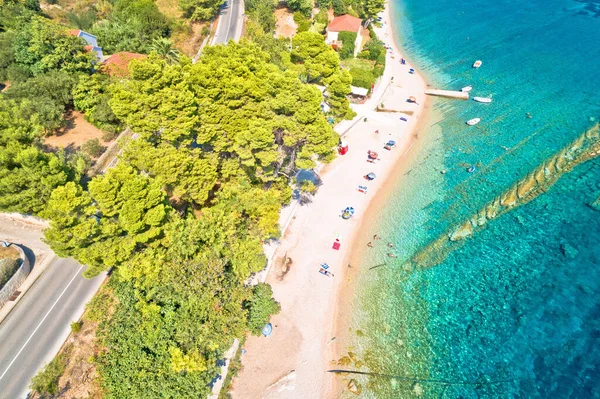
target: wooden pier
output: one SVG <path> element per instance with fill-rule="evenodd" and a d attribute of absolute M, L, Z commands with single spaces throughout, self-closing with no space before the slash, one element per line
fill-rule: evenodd
<path fill-rule="evenodd" d="M 429 89 L 425 91 L 425 94 L 433 96 L 437 96 L 441 97 L 459 99 L 464 100 L 468 100 L 469 98 L 469 93 L 467 92 L 457 91 L 441 90 L 433 89 Z"/>

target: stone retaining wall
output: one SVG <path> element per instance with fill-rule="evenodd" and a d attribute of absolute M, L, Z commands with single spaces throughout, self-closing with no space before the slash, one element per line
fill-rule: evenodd
<path fill-rule="evenodd" d="M 43 228 L 48 228 L 50 223 L 46 220 L 36 217 L 36 216 L 17 213 L 0 213 L 0 216 L 11 220 L 28 224 L 37 226 Z"/>
<path fill-rule="evenodd" d="M 19 288 L 29 274 L 31 270 L 31 265 L 22 248 L 19 245 L 13 244 L 12 245 L 19 253 L 22 260 L 22 264 L 12 277 L 8 281 L 0 290 L 0 308 L 7 302 L 9 297 Z"/>

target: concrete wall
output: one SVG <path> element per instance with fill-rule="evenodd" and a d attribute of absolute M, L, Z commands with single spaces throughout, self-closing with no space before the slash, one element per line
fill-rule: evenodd
<path fill-rule="evenodd" d="M 7 302 L 9 297 L 19 288 L 31 271 L 31 267 L 30 263 L 23 250 L 19 245 L 13 244 L 12 245 L 19 253 L 22 260 L 22 264 L 20 267 L 5 285 L 0 290 L 0 308 Z"/>
<path fill-rule="evenodd" d="M 45 220 L 32 215 L 21 214 L 16 212 L 14 213 L 0 213 L 0 215 L 11 220 L 12 220 L 32 225 L 44 228 L 49 228 L 49 222 Z"/>

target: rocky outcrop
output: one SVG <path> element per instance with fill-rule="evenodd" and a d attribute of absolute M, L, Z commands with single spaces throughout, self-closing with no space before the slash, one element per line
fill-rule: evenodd
<path fill-rule="evenodd" d="M 589 204 L 592 208 L 598 211 L 600 211 L 600 195 L 596 200 Z"/>
<path fill-rule="evenodd" d="M 450 238 L 449 236 L 450 241 L 457 241 L 465 238 L 469 236 L 473 233 L 473 227 L 470 221 L 467 221 L 461 226 L 456 230 L 450 234 Z"/>
<path fill-rule="evenodd" d="M 439 264 L 446 258 L 447 254 L 463 241 L 485 226 L 487 222 L 518 206 L 525 204 L 545 191 L 563 175 L 571 170 L 576 166 L 590 159 L 600 156 L 600 125 L 596 125 L 587 131 L 552 157 L 547 160 L 526 176 L 471 216 L 466 222 L 449 230 L 449 232 L 435 240 L 415 254 L 407 266 L 414 267 L 430 267 Z M 560 249 L 566 257 L 573 257 L 577 255 L 566 245 Z M 600 197 L 589 205 L 600 212 Z"/>

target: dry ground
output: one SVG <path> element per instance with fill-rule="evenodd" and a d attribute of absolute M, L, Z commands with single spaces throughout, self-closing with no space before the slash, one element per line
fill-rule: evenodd
<path fill-rule="evenodd" d="M 293 18 L 293 13 L 286 8 L 280 8 L 275 11 L 276 22 L 275 37 L 292 38 L 296 33 L 297 29 L 297 25 Z"/>
<path fill-rule="evenodd" d="M 10 246 L 11 247 L 6 247 L 0 246 L 0 259 L 10 258 L 11 259 L 15 259 L 15 260 L 20 258 L 20 254 L 19 253 L 14 247 Z"/>
<path fill-rule="evenodd" d="M 102 140 L 103 132 L 99 129 L 84 119 L 84 116 L 81 112 L 73 111 L 66 115 L 67 125 L 63 128 L 53 135 L 44 139 L 45 144 L 55 149 L 62 148 L 68 151 L 75 151 L 79 149 L 84 142 L 93 139 L 97 139 L 104 145 L 108 144 Z"/>

